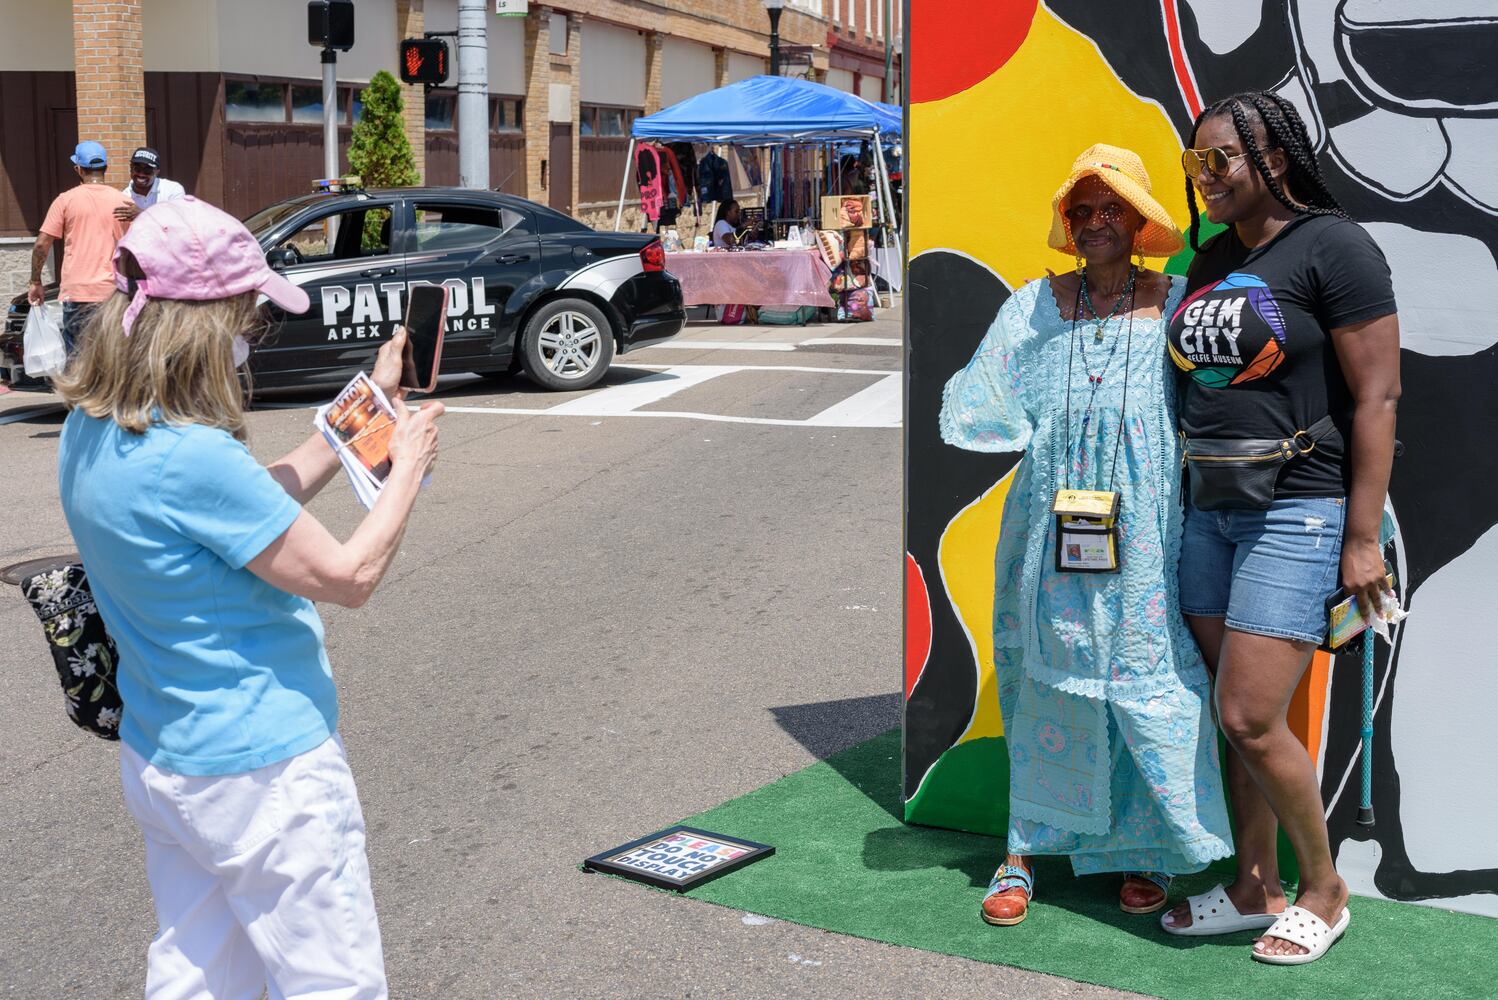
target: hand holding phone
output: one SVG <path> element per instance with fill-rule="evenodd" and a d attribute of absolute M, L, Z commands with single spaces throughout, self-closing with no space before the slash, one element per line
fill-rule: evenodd
<path fill-rule="evenodd" d="M 406 341 L 402 358 L 401 388 L 422 392 L 434 391 L 439 375 L 449 289 L 440 285 L 417 285 L 410 288 L 405 321 Z"/>

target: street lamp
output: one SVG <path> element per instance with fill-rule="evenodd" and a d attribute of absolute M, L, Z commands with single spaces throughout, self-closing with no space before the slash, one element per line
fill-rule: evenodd
<path fill-rule="evenodd" d="M 770 20 L 770 75 L 775 76 L 780 75 L 780 59 L 778 26 L 785 0 L 761 0 L 763 6 L 767 9 Z"/>

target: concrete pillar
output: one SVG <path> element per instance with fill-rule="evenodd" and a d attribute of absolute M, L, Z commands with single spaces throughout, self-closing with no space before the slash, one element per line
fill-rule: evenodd
<path fill-rule="evenodd" d="M 657 32 L 648 32 L 646 36 L 646 88 L 644 114 L 649 115 L 661 110 L 663 106 L 661 93 L 663 61 L 664 36 Z"/>
<path fill-rule="evenodd" d="M 714 88 L 720 88 L 728 84 L 728 54 L 726 49 L 720 47 L 714 49 L 715 68 L 714 73 Z"/>
<path fill-rule="evenodd" d="M 425 183 L 425 85 L 403 85 L 402 90 L 404 130 L 412 152 L 419 183 Z M 422 37 L 424 30 L 424 0 L 397 0 L 397 40 Z M 450 52 L 450 71 L 452 69 Z"/>
<path fill-rule="evenodd" d="M 108 178 L 110 184 L 121 187 L 127 182 L 129 153 L 146 142 L 142 42 L 142 0 L 72 0 L 75 59 L 77 118 L 79 141 L 96 140 L 106 147 L 109 159 Z"/>
<path fill-rule="evenodd" d="M 573 216 L 578 215 L 580 202 L 580 180 L 582 169 L 580 141 L 581 69 L 582 41 L 581 33 L 582 17 L 576 13 L 569 13 L 567 19 L 569 40 L 566 61 L 568 65 L 567 78 L 571 88 L 571 144 L 572 164 L 570 201 Z"/>
<path fill-rule="evenodd" d="M 541 7 L 532 7 L 525 20 L 525 94 L 524 121 L 526 176 L 526 198 L 543 204 L 547 202 L 546 191 L 542 186 L 541 164 L 549 156 L 550 122 L 549 106 L 550 68 L 550 9 Z"/>

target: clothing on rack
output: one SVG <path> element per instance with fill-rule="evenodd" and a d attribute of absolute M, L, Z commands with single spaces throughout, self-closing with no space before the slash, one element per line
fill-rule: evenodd
<path fill-rule="evenodd" d="M 715 152 L 710 152 L 697 163 L 697 193 L 701 204 L 712 202 L 726 202 L 734 198 L 728 162 Z"/>

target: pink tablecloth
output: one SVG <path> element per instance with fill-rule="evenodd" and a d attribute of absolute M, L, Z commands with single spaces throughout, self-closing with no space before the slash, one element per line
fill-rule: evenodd
<path fill-rule="evenodd" d="M 831 272 L 816 249 L 795 250 L 678 252 L 666 254 L 666 269 L 681 281 L 685 305 L 730 304 L 831 307 L 835 304 L 828 290 Z"/>

